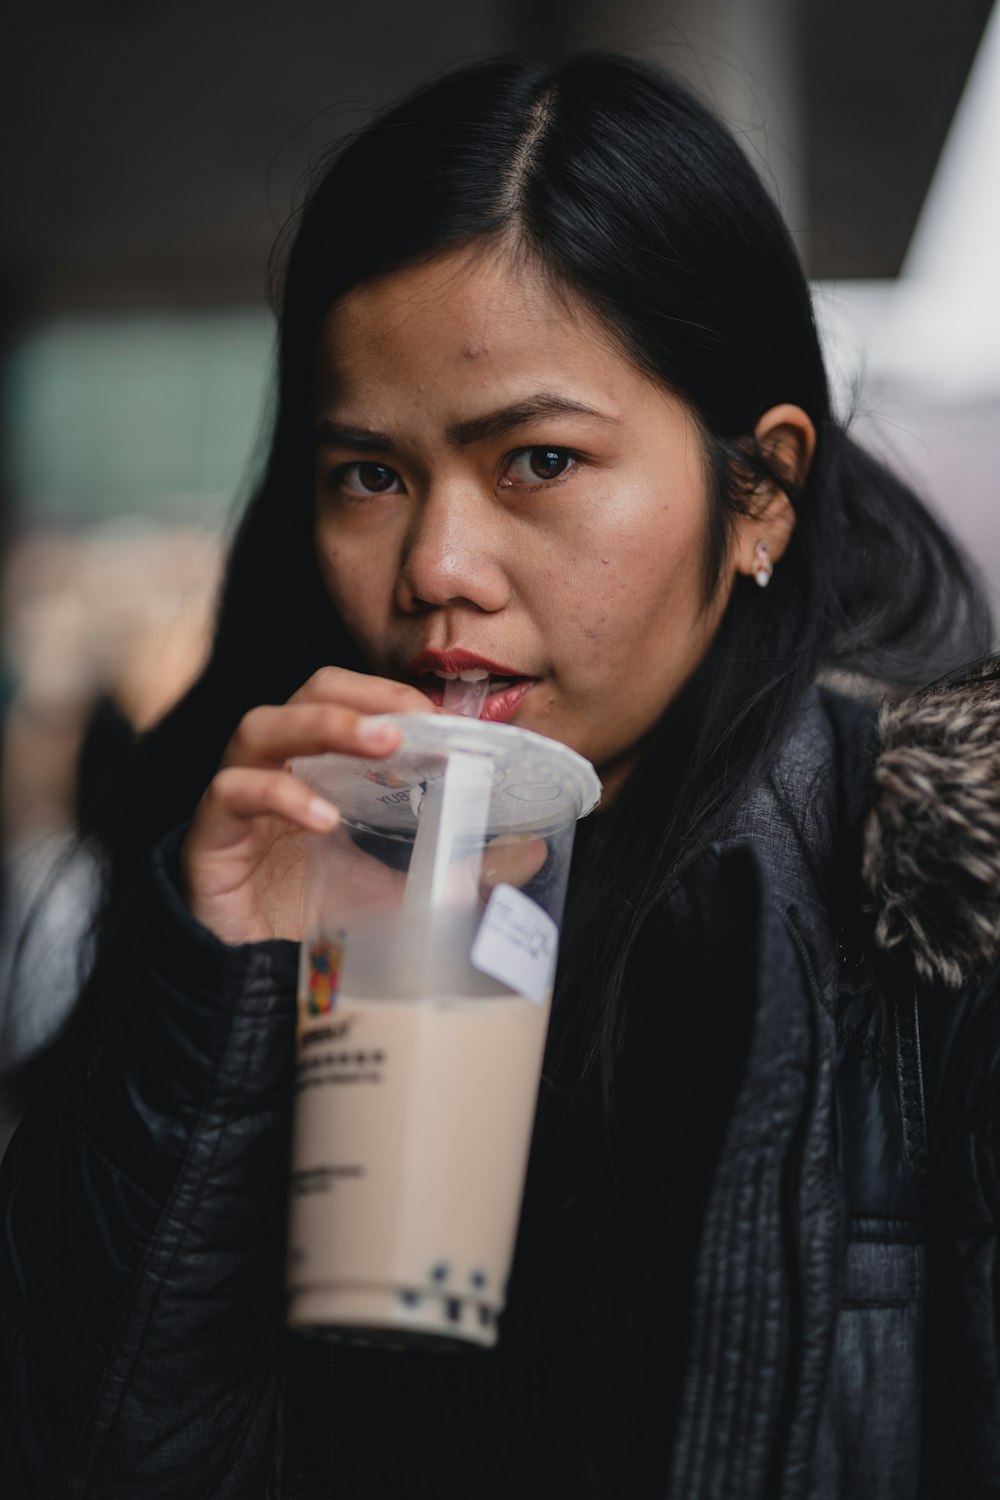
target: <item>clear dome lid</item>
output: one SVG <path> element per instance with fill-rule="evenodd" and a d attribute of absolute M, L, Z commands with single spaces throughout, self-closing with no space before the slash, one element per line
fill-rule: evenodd
<path fill-rule="evenodd" d="M 452 756 L 488 757 L 492 766 L 488 821 L 490 833 L 535 832 L 580 818 L 592 811 L 600 799 L 601 784 L 590 761 L 557 741 L 515 726 L 440 714 L 409 713 L 380 715 L 379 720 L 398 724 L 404 734 L 400 746 L 389 756 L 369 759 L 333 753 L 293 760 L 292 771 L 337 806 L 348 822 L 387 832 L 415 835 L 422 798 L 428 783 L 441 779 Z"/>

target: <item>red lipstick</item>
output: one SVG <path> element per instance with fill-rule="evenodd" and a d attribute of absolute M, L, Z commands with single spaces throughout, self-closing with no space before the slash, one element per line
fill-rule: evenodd
<path fill-rule="evenodd" d="M 520 708 L 524 700 L 539 679 L 522 678 L 510 686 L 489 694 L 486 699 L 480 715 L 481 720 L 501 723 L 510 721 Z"/>
<path fill-rule="evenodd" d="M 467 670 L 481 669 L 499 677 L 523 677 L 516 669 L 499 664 L 474 653 L 459 649 L 446 651 L 423 650 L 408 664 L 407 672 L 416 677 L 431 673 L 456 673 Z"/>
<path fill-rule="evenodd" d="M 442 706 L 444 683 L 440 674 L 455 674 L 467 671 L 485 671 L 493 678 L 506 679 L 489 693 L 483 705 L 480 717 L 484 721 L 507 722 L 516 714 L 527 695 L 539 679 L 520 673 L 517 669 L 495 662 L 476 653 L 457 648 L 445 651 L 423 650 L 409 662 L 406 669 L 417 685 L 436 706 Z"/>

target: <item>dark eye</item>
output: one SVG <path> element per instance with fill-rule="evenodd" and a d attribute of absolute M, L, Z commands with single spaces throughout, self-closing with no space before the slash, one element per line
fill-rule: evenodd
<path fill-rule="evenodd" d="M 357 495 L 366 495 L 390 492 L 398 482 L 398 475 L 391 467 L 377 462 L 367 462 L 363 461 L 346 465 L 337 471 L 334 477 L 340 489 L 345 493 Z"/>
<path fill-rule="evenodd" d="M 573 462 L 572 456 L 566 449 L 539 446 L 522 450 L 515 455 L 507 471 L 515 484 L 531 484 L 535 482 L 554 479 L 562 475 Z"/>

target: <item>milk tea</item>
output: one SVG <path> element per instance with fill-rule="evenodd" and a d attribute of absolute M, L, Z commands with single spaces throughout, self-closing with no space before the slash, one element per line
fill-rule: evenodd
<path fill-rule="evenodd" d="M 340 998 L 334 1023 L 305 1023 L 300 1034 L 297 1090 L 311 1092 L 310 1109 L 297 1111 L 292 1178 L 290 1269 L 292 1326 L 339 1330 L 342 1338 L 392 1340 L 390 1331 L 493 1344 L 516 1230 L 548 1018 L 548 1005 L 504 993 L 402 1001 Z"/>
<path fill-rule="evenodd" d="M 404 731 L 399 750 L 384 761 L 329 755 L 294 762 L 293 771 L 342 810 L 337 830 L 307 838 L 288 1267 L 288 1321 L 293 1328 L 342 1340 L 463 1347 L 494 1344 L 515 1239 L 549 1012 L 561 918 L 576 820 L 595 805 L 600 786 L 591 765 L 570 749 L 529 731 L 445 715 L 386 715 Z"/>

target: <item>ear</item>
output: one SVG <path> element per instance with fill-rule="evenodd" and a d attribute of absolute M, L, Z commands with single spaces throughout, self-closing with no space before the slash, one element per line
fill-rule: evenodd
<path fill-rule="evenodd" d="M 754 438 L 776 472 L 783 477 L 784 485 L 764 482 L 754 489 L 751 512 L 737 517 L 732 555 L 735 571 L 752 577 L 760 566 L 758 546 L 763 541 L 770 563 L 776 563 L 785 552 L 796 522 L 796 514 L 787 492 L 796 492 L 804 483 L 815 448 L 816 436 L 814 425 L 804 410 L 792 404 L 779 404 L 765 412 L 755 427 Z"/>

